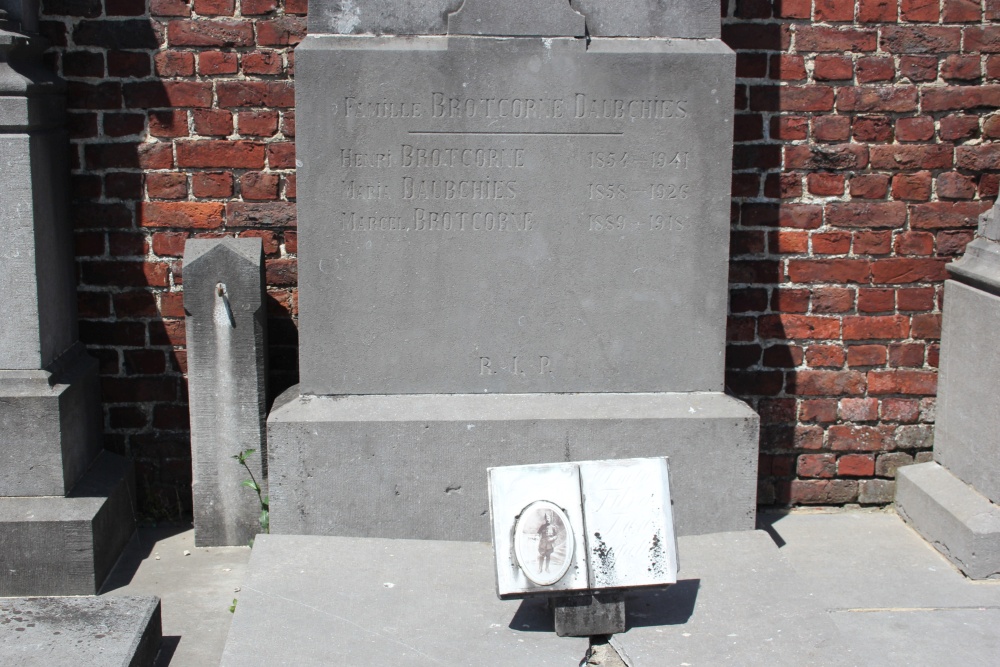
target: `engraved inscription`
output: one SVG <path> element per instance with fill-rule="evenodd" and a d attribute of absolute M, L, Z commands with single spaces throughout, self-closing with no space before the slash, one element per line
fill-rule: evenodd
<path fill-rule="evenodd" d="M 545 375 L 553 373 L 553 364 L 550 355 L 513 355 L 505 357 L 494 357 L 482 356 L 478 357 L 478 372 L 480 376 L 491 376 L 501 374 L 508 374 L 518 376 L 523 376 L 531 374 L 538 375 Z"/>

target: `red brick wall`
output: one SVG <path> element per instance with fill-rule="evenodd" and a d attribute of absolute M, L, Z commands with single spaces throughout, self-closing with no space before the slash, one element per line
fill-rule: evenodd
<path fill-rule="evenodd" d="M 784 0 L 723 0 L 723 37 L 738 53 L 731 296 L 727 386 L 762 414 L 761 501 L 765 503 L 841 503 L 885 501 L 893 466 L 929 449 L 935 390 L 943 267 L 970 240 L 976 216 L 997 193 L 1000 151 L 989 143 L 1000 131 L 1000 42 L 1000 0 Z M 50 63 L 68 82 L 73 165 L 73 219 L 80 284 L 81 337 L 101 363 L 107 447 L 136 459 L 144 511 L 151 515 L 175 515 L 191 508 L 180 256 L 185 238 L 229 234 L 262 237 L 268 261 L 272 386 L 278 392 L 296 379 L 296 266 L 293 76 L 293 47 L 305 33 L 306 0 L 43 0 L 43 30 L 53 43 Z"/>

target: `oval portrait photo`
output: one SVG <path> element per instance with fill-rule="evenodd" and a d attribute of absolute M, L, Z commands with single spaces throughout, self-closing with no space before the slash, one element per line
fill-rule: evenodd
<path fill-rule="evenodd" d="M 537 501 L 528 505 L 522 511 L 515 525 L 514 546 L 517 563 L 528 579 L 537 585 L 544 586 L 551 585 L 559 581 L 568 571 L 573 555 L 574 541 L 568 518 L 561 508 L 548 501 Z"/>

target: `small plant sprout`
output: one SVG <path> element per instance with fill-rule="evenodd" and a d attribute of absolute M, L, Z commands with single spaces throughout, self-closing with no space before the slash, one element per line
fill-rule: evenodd
<path fill-rule="evenodd" d="M 258 497 L 261 511 L 259 518 L 259 524 L 263 533 L 269 533 L 269 497 L 262 494 L 262 490 L 251 469 L 247 464 L 249 457 L 255 453 L 256 449 L 247 449 L 233 456 L 246 470 L 250 477 L 250 479 L 242 481 L 242 485 L 255 491 Z M 253 538 L 248 545 L 253 546 Z"/>

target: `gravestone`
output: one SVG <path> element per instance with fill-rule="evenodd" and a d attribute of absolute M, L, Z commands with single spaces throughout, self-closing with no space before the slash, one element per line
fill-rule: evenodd
<path fill-rule="evenodd" d="M 0 379 L 0 564 L 0 596 L 94 594 L 134 530 L 134 485 L 131 464 L 101 449 L 102 431 L 97 363 L 78 342 L 76 299 L 71 233 L 65 207 L 69 168 L 62 83 L 42 65 L 41 55 L 46 45 L 38 35 L 38 3 L 34 0 L 0 0 L 0 233 L 5 243 L 0 259 Z"/>
<path fill-rule="evenodd" d="M 259 520 L 261 509 L 257 494 L 242 483 L 249 480 L 262 485 L 262 494 L 266 496 L 265 472 L 266 338 L 263 242 L 256 238 L 188 239 L 184 252 L 184 304 L 186 316 L 188 377 L 193 467 L 192 495 L 196 546 L 246 545 L 262 529 Z M 255 450 L 246 460 L 249 472 L 233 458 L 245 450 Z"/>
<path fill-rule="evenodd" d="M 968 576 L 975 579 L 1000 579 L 1000 388 L 1000 353 L 994 341 L 1000 326 L 1000 206 L 980 216 L 978 232 L 961 259 L 947 266 L 951 278 L 945 282 L 939 380 L 934 439 L 934 461 L 902 468 L 897 471 L 896 507 L 900 514 Z"/>
<path fill-rule="evenodd" d="M 297 49 L 300 383 L 277 400 L 267 423 L 272 533 L 483 540 L 488 538 L 486 467 L 565 461 L 670 455 L 678 535 L 749 529 L 754 527 L 758 418 L 746 405 L 722 393 L 727 289 L 734 55 L 719 39 L 718 7 L 691 0 L 668 12 L 649 0 L 622 1 L 619 14 L 590 1 L 423 3 L 384 0 L 376 3 L 318 2 L 310 10 L 310 34 Z"/>

